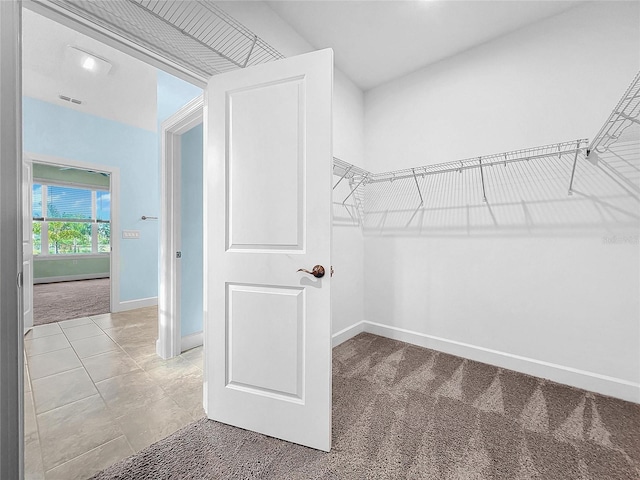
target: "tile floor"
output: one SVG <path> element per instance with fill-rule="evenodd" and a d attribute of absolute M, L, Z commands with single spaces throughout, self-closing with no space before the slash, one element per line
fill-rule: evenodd
<path fill-rule="evenodd" d="M 155 341 L 157 337 L 157 307 L 152 307 L 114 314 L 107 314 L 34 327 L 25 337 L 25 479 L 70 480 L 87 478 L 111 464 L 140 450 L 204 415 L 202 404 L 202 346 L 165 362 L 155 354 Z"/>

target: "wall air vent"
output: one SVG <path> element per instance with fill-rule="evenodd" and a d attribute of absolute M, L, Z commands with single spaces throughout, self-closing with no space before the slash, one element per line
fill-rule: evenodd
<path fill-rule="evenodd" d="M 67 96 L 63 95 L 59 95 L 59 98 L 62 100 L 76 104 L 81 105 L 83 102 L 80 100 Z"/>

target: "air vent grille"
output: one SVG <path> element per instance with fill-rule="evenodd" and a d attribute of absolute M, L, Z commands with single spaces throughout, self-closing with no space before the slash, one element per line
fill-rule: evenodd
<path fill-rule="evenodd" d="M 80 105 L 83 104 L 83 101 L 64 95 L 60 94 L 59 97 L 62 100 L 72 103 Z"/>

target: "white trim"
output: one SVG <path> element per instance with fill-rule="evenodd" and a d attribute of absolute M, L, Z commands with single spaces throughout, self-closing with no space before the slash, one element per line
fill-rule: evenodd
<path fill-rule="evenodd" d="M 70 281 L 87 280 L 96 279 L 109 278 L 109 273 L 100 274 L 99 272 L 95 274 L 81 274 L 73 275 L 57 276 L 34 278 L 33 281 L 34 284 L 42 284 L 63 282 Z"/>
<path fill-rule="evenodd" d="M 208 419 L 209 416 L 209 403 L 208 399 L 209 387 L 209 377 L 210 351 L 207 338 L 209 338 L 208 328 L 208 311 L 209 305 L 206 293 L 208 289 L 208 276 L 205 272 L 203 275 L 203 363 L 203 408 Z M 207 186 L 210 169 L 207 165 L 208 151 L 208 141 L 204 141 L 203 148 L 202 182 L 203 194 L 203 219 L 208 217 L 208 206 L 207 201 L 210 194 Z M 207 138 L 209 128 L 208 111 L 208 95 L 206 87 L 203 94 L 203 138 Z M 203 227 L 203 263 L 205 270 L 209 264 L 209 249 L 205 247 L 209 241 L 207 229 Z"/>
<path fill-rule="evenodd" d="M 513 354 L 434 336 L 404 329 L 367 321 L 363 321 L 363 331 L 427 348 L 508 369 L 583 389 L 633 402 L 640 403 L 640 384 L 622 379 Z"/>
<path fill-rule="evenodd" d="M 332 347 L 335 347 L 363 332 L 365 327 L 365 321 L 360 321 L 332 335 Z"/>
<path fill-rule="evenodd" d="M 181 338 L 181 353 L 186 351 L 203 345 L 203 332 L 201 331 L 196 333 L 185 336 Z"/>
<path fill-rule="evenodd" d="M 21 2 L 0 2 L 0 102 L 2 118 L 0 125 L 0 269 L 0 314 L 2 325 L 0 332 L 0 427 L 1 432 L 0 449 L 0 478 L 22 479 L 24 472 L 24 369 L 23 340 L 24 324 L 23 291 L 17 280 L 23 269 L 22 220 L 22 160 L 21 59 Z"/>
<path fill-rule="evenodd" d="M 111 240 L 110 273 L 111 282 L 110 287 L 110 310 L 113 312 L 119 311 L 120 301 L 120 269 L 119 265 L 120 255 L 120 171 L 118 167 L 101 165 L 87 162 L 28 152 L 23 152 L 24 157 L 29 159 L 31 162 L 75 168 L 107 173 L 110 175 L 111 213 Z"/>
<path fill-rule="evenodd" d="M 42 254 L 34 255 L 34 261 L 40 261 L 63 260 L 67 260 L 72 259 L 76 260 L 81 259 L 91 259 L 106 258 L 110 256 L 110 252 L 105 252 L 103 253 L 79 254 Z"/>
<path fill-rule="evenodd" d="M 41 230 L 40 235 L 40 255 L 49 255 L 49 241 L 48 222 L 40 221 Z M 43 218 L 47 207 L 48 197 L 48 189 L 44 186 L 41 185 L 41 212 Z M 32 195 L 33 189 L 33 180 L 31 185 L 29 195 Z M 30 161 L 31 166 L 32 166 L 31 170 L 33 170 L 33 165 Z M 25 161 L 29 161 L 29 159 L 25 158 Z M 33 227 L 33 218 L 32 220 L 32 229 Z"/>
<path fill-rule="evenodd" d="M 118 304 L 116 309 L 112 309 L 112 313 L 122 312 L 125 311 L 154 306 L 158 305 L 158 297 L 148 297 L 140 299 L 133 300 L 123 301 Z"/>
<path fill-rule="evenodd" d="M 101 185 L 95 185 L 78 182 L 64 181 L 47 179 L 45 178 L 33 177 L 33 183 L 42 185 L 46 185 L 68 187 L 77 188 L 86 190 L 99 191 L 109 191 L 109 187 Z"/>
<path fill-rule="evenodd" d="M 161 181 L 160 240 L 160 258 L 159 293 L 158 340 L 156 344 L 157 354 L 164 359 L 171 358 L 180 354 L 182 350 L 181 344 L 182 340 L 180 328 L 180 263 L 176 256 L 181 247 L 180 200 L 180 177 L 181 151 L 180 136 L 203 122 L 204 99 L 200 95 L 162 123 L 161 130 Z"/>

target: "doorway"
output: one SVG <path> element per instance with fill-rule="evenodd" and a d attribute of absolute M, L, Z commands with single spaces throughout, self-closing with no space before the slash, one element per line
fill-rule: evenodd
<path fill-rule="evenodd" d="M 257 299 L 261 294 L 270 295 L 269 299 L 286 302 L 289 307 L 288 312 L 292 318 L 296 318 L 299 324 L 302 317 L 303 319 L 303 312 L 289 301 L 291 300 L 297 305 L 301 303 L 307 290 L 309 296 L 313 295 L 311 288 L 320 289 L 320 282 L 308 279 L 299 273 L 302 269 L 293 270 L 285 268 L 290 278 L 292 274 L 295 278 L 294 282 L 297 286 L 289 288 L 285 294 L 290 298 L 282 299 L 278 297 L 280 294 L 277 287 L 272 286 L 267 288 L 267 290 L 253 290 L 246 292 L 241 289 L 233 289 L 234 298 L 246 297 L 245 293 L 252 295 L 252 299 Z M 330 149 L 330 142 L 325 142 L 326 139 L 330 139 L 330 114 L 329 116 L 331 102 L 330 93 L 330 83 L 331 75 L 327 74 L 328 70 L 323 74 L 317 72 L 322 81 L 317 84 L 322 92 L 322 96 L 312 95 L 316 102 L 321 102 L 317 99 L 321 97 L 323 100 L 321 109 L 324 117 L 322 132 L 323 141 L 321 142 L 323 148 L 311 148 L 314 153 L 313 158 L 321 158 L 325 160 L 330 160 L 331 156 Z M 267 249 L 273 250 L 274 254 L 277 250 L 281 250 L 286 254 L 289 250 L 293 250 L 297 253 L 306 248 L 303 243 L 307 240 L 302 233 L 302 227 L 298 228 L 298 226 L 303 225 L 302 218 L 307 216 L 307 211 L 296 216 L 291 224 L 300 232 L 294 236 L 292 244 L 289 238 L 284 239 L 280 238 L 274 233 L 273 229 L 270 231 L 272 235 L 261 244 L 267 245 Z M 305 78 L 305 74 L 297 74 L 292 81 L 284 80 L 286 92 L 289 102 L 284 106 L 288 114 L 292 114 L 292 119 L 297 116 L 298 108 L 302 109 L 303 104 L 299 102 L 301 98 L 294 94 L 297 91 L 303 92 L 304 85 L 298 85 Z M 296 374 L 292 376 L 293 380 L 296 384 L 295 390 L 291 395 L 282 390 L 282 394 L 278 394 L 278 399 L 291 403 L 283 406 L 288 406 L 299 404 L 305 394 L 302 389 L 309 379 L 304 371 L 300 370 L 300 375 Z M 313 354 L 316 349 L 302 348 L 302 343 L 307 340 L 304 336 L 294 335 L 293 338 L 294 345 L 284 345 L 285 340 L 291 340 L 291 338 L 284 339 L 281 343 L 287 349 L 279 349 L 283 352 L 280 356 L 280 361 L 286 356 L 290 356 L 291 352 L 301 351 L 305 358 L 297 358 L 297 365 L 303 368 L 310 363 L 305 361 L 306 355 Z M 326 360 L 327 354 L 330 350 L 324 347 L 330 347 L 330 316 L 324 315 L 322 324 L 318 326 L 318 322 L 310 322 L 321 329 L 322 358 Z M 303 152 L 302 148 L 306 148 L 306 146 L 299 142 L 300 138 L 296 139 L 290 138 L 288 143 L 292 145 L 294 141 L 298 147 L 286 153 L 290 154 L 287 159 L 291 165 L 295 165 L 297 152 Z M 330 239 L 325 231 L 320 240 L 328 240 L 320 242 L 323 246 L 323 254 L 320 260 L 327 265 L 330 265 L 329 257 L 325 253 L 330 250 Z M 290 198 L 295 198 L 296 203 L 306 207 L 303 203 L 303 196 L 294 194 L 299 182 L 293 182 L 288 184 L 289 189 L 288 193 Z M 323 371 L 322 380 L 324 385 L 327 383 L 327 379 L 330 378 L 330 362 L 323 361 L 316 371 L 328 367 L 329 372 Z M 265 392 L 271 388 L 270 386 L 264 386 L 254 385 L 251 389 L 259 394 L 264 390 Z M 330 202 L 323 202 L 321 209 L 324 215 L 330 207 Z M 326 404 L 330 399 L 330 395 L 324 395 L 323 404 L 323 410 L 327 412 Z M 310 259 L 303 259 L 304 265 L 295 265 L 298 267 L 307 267 L 311 268 Z M 260 179 L 254 170 L 252 180 L 255 183 L 260 184 Z M 328 168 L 322 172 L 328 181 L 330 178 L 330 171 Z M 262 108 L 259 105 L 255 107 L 256 113 L 260 111 L 267 112 L 270 110 Z M 315 330 L 311 329 L 309 337 L 317 340 L 319 336 L 313 334 Z M 250 221 L 249 215 L 245 215 L 243 221 L 248 225 Z M 312 189 L 309 189 L 314 200 L 318 200 L 319 195 L 314 195 Z M 251 48 L 253 51 L 253 47 L 257 42 L 257 37 L 254 36 Z M 251 51 L 249 51 L 249 55 L 244 63 L 244 67 L 248 64 L 249 56 L 251 56 Z M 271 197 L 277 197 L 277 192 L 270 191 Z M 330 276 L 325 279 L 325 285 L 329 286 Z M 251 203 L 249 198 L 237 203 Z M 317 165 L 319 169 L 323 162 L 315 162 L 310 162 Z M 326 444 L 327 435 L 325 431 L 324 434 L 323 444 Z M 255 216 L 260 216 L 257 210 L 250 213 Z M 306 171 L 304 166 L 293 170 Z M 291 402 L 287 399 L 292 395 L 296 398 Z M 296 120 L 287 120 L 293 122 L 291 125 L 298 125 Z M 253 202 L 257 205 L 266 208 L 266 206 L 256 202 Z M 261 352 L 267 361 L 268 358 L 265 352 Z M 323 312 L 328 312 L 328 308 L 322 308 Z M 250 341 L 254 341 L 248 336 L 245 338 Z M 234 375 L 242 372 L 235 370 Z M 327 221 L 327 216 L 323 215 L 323 219 Z M 222 366 L 221 362 L 217 361 L 216 364 Z M 288 107 L 294 107 L 294 102 L 296 106 L 293 110 Z M 244 210 L 244 213 L 249 213 L 250 210 Z M 330 62 L 325 62 L 328 68 Z M 302 177 L 300 177 L 300 183 L 303 183 Z M 285 391 L 290 387 L 285 385 Z M 262 223 L 267 221 L 265 216 Z M 234 321 L 240 316 L 236 315 Z M 258 150 L 258 145 L 253 146 Z M 325 302 L 327 307 L 330 302 Z M 310 398 L 316 396 L 314 395 L 309 395 Z M 205 170 L 205 178 L 209 178 L 207 176 Z M 250 121 L 248 116 L 246 121 Z M 234 238 L 234 242 L 239 239 Z M 287 231 L 288 236 L 291 232 Z M 253 302 L 250 298 L 249 303 Z M 306 179 L 304 182 L 309 183 Z M 264 103 L 264 100 L 259 101 Z M 256 401 L 261 400 L 256 398 Z M 238 214 L 242 213 L 240 210 Z M 248 334 L 251 332 L 244 332 Z M 275 83 L 281 83 L 280 81 Z M 275 259 L 277 255 L 273 257 Z M 319 345 L 313 345 L 316 347 Z M 294 405 L 292 408 L 296 408 Z M 280 107 L 280 105 L 275 106 Z M 304 112 L 304 110 L 299 111 Z M 310 236 L 315 237 L 315 235 Z"/>
<path fill-rule="evenodd" d="M 119 183 L 118 175 L 113 176 L 113 169 L 94 165 L 82 167 L 75 161 L 73 166 L 57 160 L 25 154 L 25 162 L 29 162 L 32 179 L 29 186 L 31 209 L 25 208 L 24 223 L 32 233 L 31 240 L 33 255 L 33 285 L 25 284 L 26 288 L 33 287 L 33 325 L 42 325 L 112 312 L 112 290 L 117 290 L 119 282 L 117 269 L 112 268 L 116 258 L 112 253 L 112 245 L 118 241 L 111 238 L 112 212 L 117 212 Z M 116 244 L 116 255 L 119 250 Z"/>
<path fill-rule="evenodd" d="M 201 176 L 203 157 L 203 97 L 199 96 L 165 120 L 161 127 L 161 216 L 160 251 L 159 326 L 157 349 L 158 355 L 165 359 L 174 357 L 189 349 L 202 345 L 203 318 L 202 313 L 202 261 L 203 257 L 202 236 L 202 180 Z"/>
<path fill-rule="evenodd" d="M 35 326 L 25 337 L 24 426 L 25 470 L 30 478 L 85 478 L 143 448 L 202 416 L 202 349 L 188 352 L 167 363 L 156 355 L 159 204 L 159 140 L 156 128 L 160 121 L 158 97 L 166 93 L 175 101 L 175 92 L 157 92 L 160 82 L 157 69 L 79 34 L 33 12 L 25 11 L 25 66 L 31 69 L 23 76 L 26 84 L 23 97 L 25 159 L 34 179 L 25 186 L 25 239 L 36 248 L 36 262 L 70 260 L 71 267 L 92 256 L 107 257 L 107 312 L 83 312 L 81 318 Z M 86 272 L 45 271 L 37 265 L 34 274 L 38 286 L 66 286 L 90 279 L 73 277 Z M 84 70 L 84 62 L 93 57 L 112 63 L 112 70 L 105 75 Z M 45 45 L 60 46 L 42 61 L 29 54 L 46 52 Z M 54 82 L 47 82 L 46 69 L 57 76 L 56 93 L 49 90 Z M 101 237 L 108 219 L 110 237 L 108 247 Z M 58 87 L 73 101 L 58 97 Z M 69 46 L 85 53 L 79 59 Z M 68 176 L 84 175 L 84 182 Z M 67 197 L 70 205 L 58 202 Z M 71 81 L 72 74 L 82 79 Z"/>

